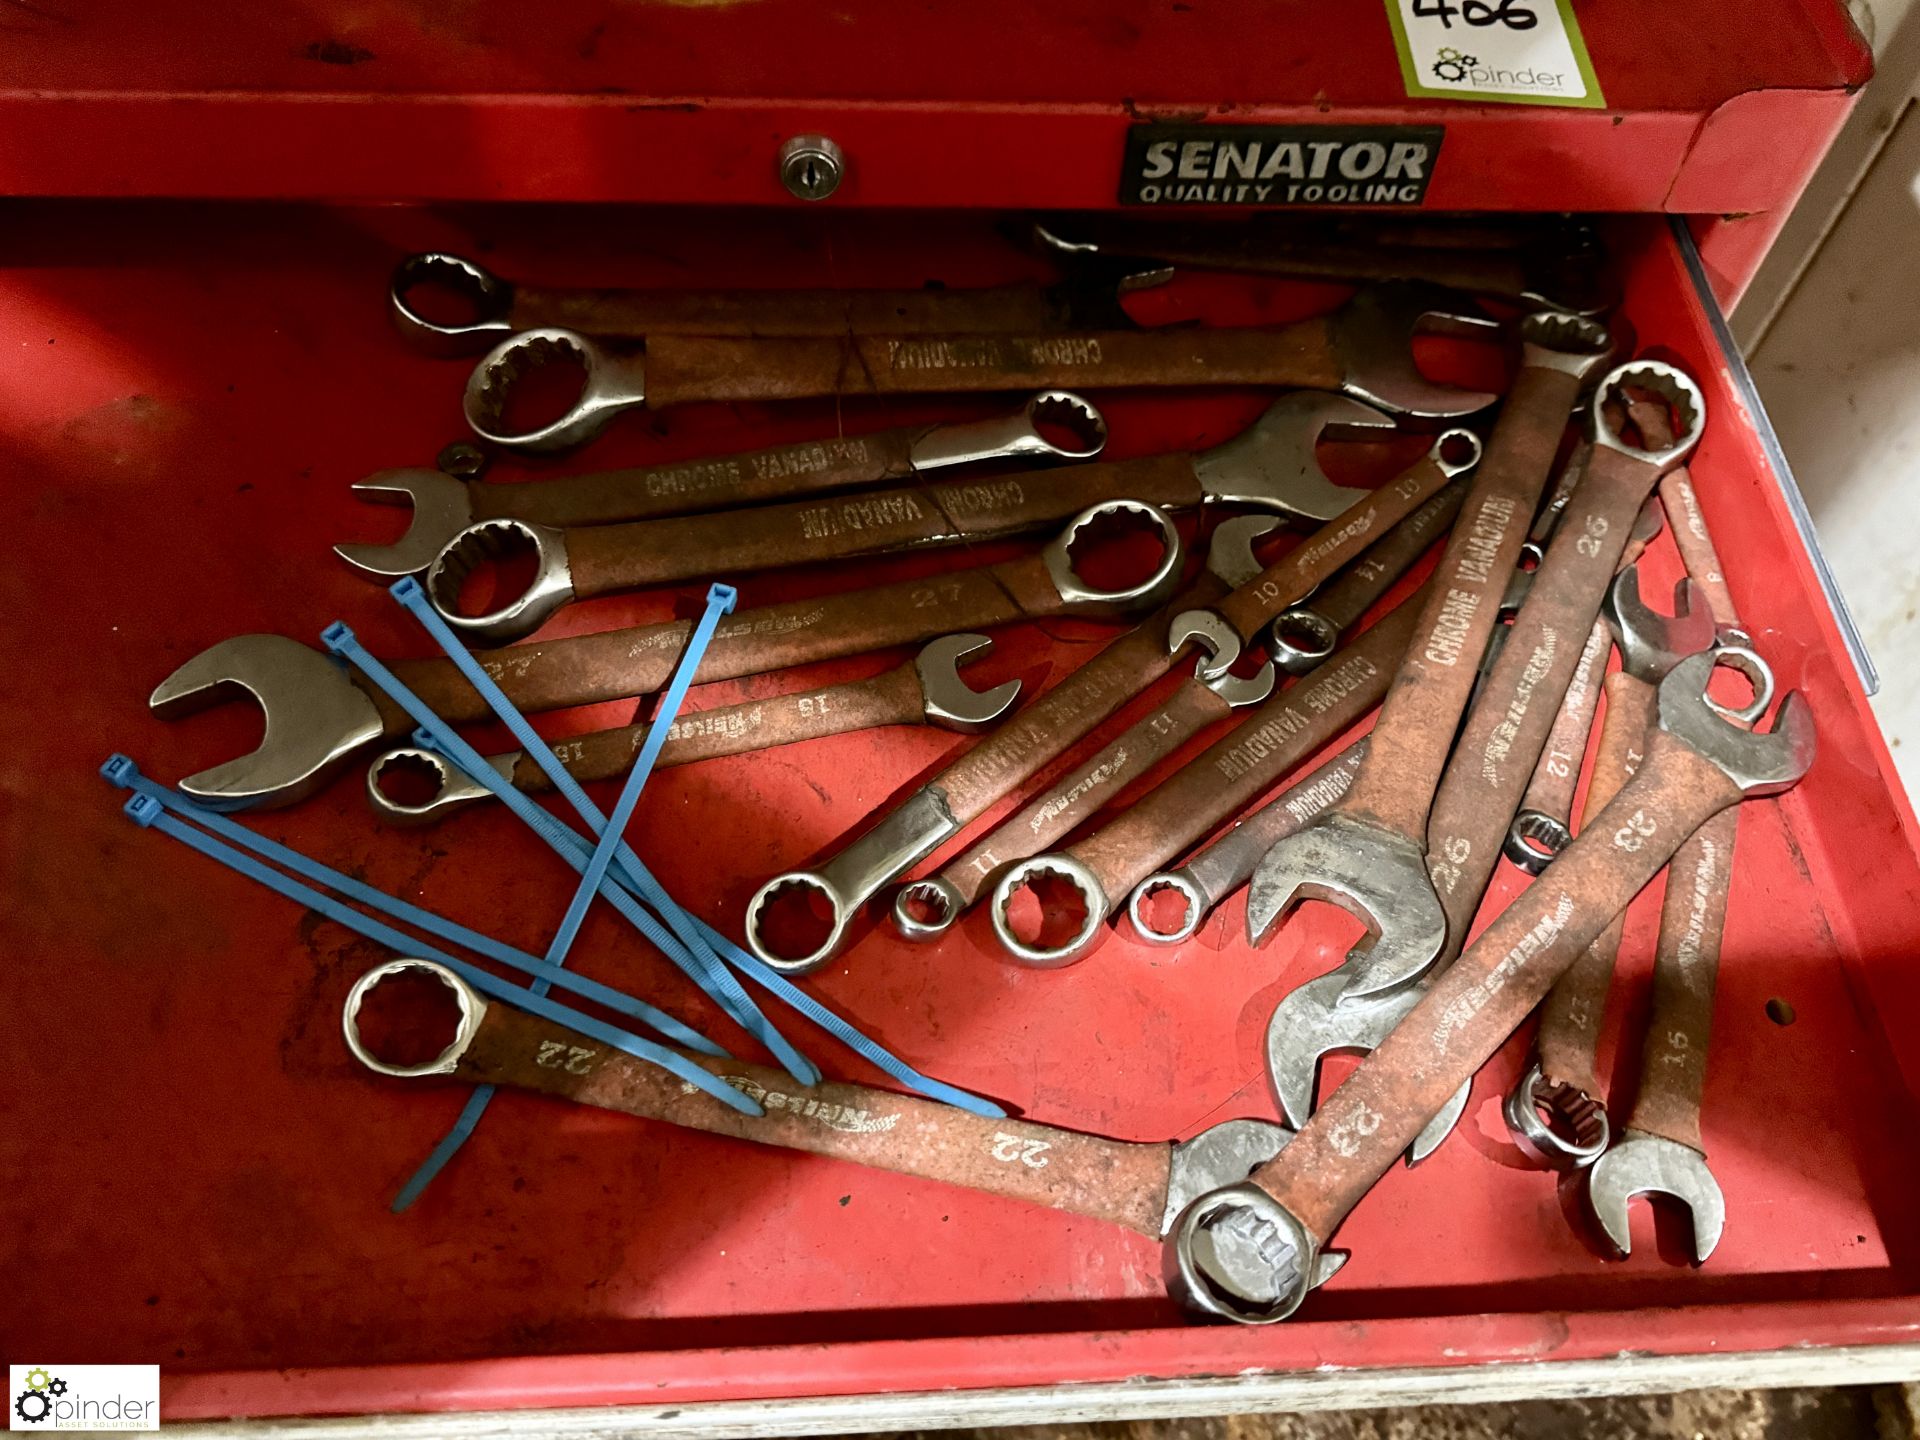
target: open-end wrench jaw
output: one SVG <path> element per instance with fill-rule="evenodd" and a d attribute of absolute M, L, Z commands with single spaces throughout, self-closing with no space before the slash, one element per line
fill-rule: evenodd
<path fill-rule="evenodd" d="M 275 807 L 294 803 L 319 789 L 343 760 L 380 737 L 385 729 L 374 702 L 328 657 L 285 636 L 251 633 L 219 642 L 184 663 L 154 689 L 148 701 L 152 712 L 168 720 L 212 706 L 238 689 L 254 697 L 265 715 L 265 734 L 255 751 L 182 779 L 178 788 L 198 802 L 218 810 Z"/>
<path fill-rule="evenodd" d="M 1744 728 L 1712 705 L 1706 689 L 1719 657 L 1710 651 L 1687 657 L 1674 667 L 1658 689 L 1659 728 L 1719 768 L 1747 799 L 1779 794 L 1797 784 L 1812 764 L 1816 751 L 1815 726 L 1808 706 L 1800 692 L 1789 693 L 1780 703 L 1770 731 Z"/>
<path fill-rule="evenodd" d="M 1274 844 L 1252 877 L 1247 913 L 1249 941 L 1256 945 L 1299 903 L 1312 898 L 1335 904 L 1361 920 L 1370 932 L 1335 973 L 1344 973 L 1347 993 L 1357 1000 L 1393 991 L 1418 979 L 1440 953 L 1447 935 L 1446 916 L 1431 883 L 1422 846 L 1406 837 L 1354 815 L 1333 813 Z"/>
<path fill-rule="evenodd" d="M 422 352 L 440 358 L 452 358 L 484 349 L 512 330 L 508 316 L 513 303 L 513 286 L 470 259 L 442 252 L 410 255 L 395 268 L 390 287 L 390 316 L 397 330 Z M 452 324 L 432 320 L 410 304 L 411 292 L 424 284 L 457 292 L 473 307 L 474 319 Z"/>
<path fill-rule="evenodd" d="M 1457 293 L 1419 282 L 1393 282 L 1364 286 L 1329 322 L 1333 349 L 1342 369 L 1342 392 L 1394 413 L 1416 418 L 1445 419 L 1475 414 L 1498 401 L 1496 394 L 1432 382 L 1415 365 L 1412 341 L 1417 332 L 1430 331 L 1494 334 L 1500 329 L 1497 321 L 1471 310 Z"/>
<path fill-rule="evenodd" d="M 1271 1018 L 1266 1037 L 1268 1071 L 1281 1112 L 1291 1126 L 1302 1126 L 1313 1112 L 1318 1065 L 1326 1056 L 1343 1052 L 1367 1053 L 1377 1048 L 1425 995 L 1424 987 L 1414 986 L 1360 1000 L 1347 993 L 1348 976 L 1342 967 L 1298 987 L 1282 999 Z M 1469 1100 L 1472 1084 L 1463 1084 L 1421 1132 L 1408 1151 L 1409 1166 L 1425 1158 L 1450 1132 Z"/>
<path fill-rule="evenodd" d="M 424 468 L 382 470 L 351 486 L 354 493 L 380 505 L 409 505 L 412 512 L 406 532 L 396 541 L 383 545 L 350 542 L 334 545 L 335 553 L 360 573 L 388 581 L 427 570 L 443 550 L 472 520 L 472 506 L 465 483 L 442 471 Z"/>
<path fill-rule="evenodd" d="M 574 598 L 575 591 L 564 530 L 514 518 L 493 518 L 469 524 L 448 541 L 428 566 L 424 586 L 431 605 L 452 630 L 473 643 L 496 646 L 531 634 Z M 477 615 L 462 614 L 458 607 L 462 583 L 480 566 L 518 547 L 531 547 L 535 558 L 532 577 L 520 594 L 504 604 Z"/>
<path fill-rule="evenodd" d="M 1625 670 L 1632 676 L 1656 684 L 1682 659 L 1710 647 L 1714 638 L 1713 618 L 1702 594 L 1690 577 L 1679 581 L 1674 592 L 1674 612 L 1670 617 L 1651 609 L 1642 598 L 1637 566 L 1624 567 L 1609 586 L 1602 609 L 1619 651 Z"/>
<path fill-rule="evenodd" d="M 1294 517 L 1325 522 L 1345 512 L 1363 493 L 1360 488 L 1335 483 L 1322 471 L 1316 449 L 1322 439 L 1380 437 L 1381 432 L 1393 432 L 1396 423 L 1383 412 L 1344 395 L 1299 390 L 1279 398 L 1247 430 L 1198 456 L 1193 466 L 1203 494 L 1212 501 L 1274 508 Z"/>
<path fill-rule="evenodd" d="M 960 672 L 967 663 L 988 653 L 993 641 L 980 634 L 956 634 L 938 638 L 921 649 L 914 662 L 922 693 L 927 722 L 963 733 L 979 733 L 997 722 L 1015 703 L 1023 686 L 1021 680 L 1010 680 L 983 692 L 969 686 Z"/>
<path fill-rule="evenodd" d="M 1628 1129 L 1620 1143 L 1605 1152 L 1587 1170 L 1587 1196 L 1591 1212 L 1605 1238 L 1619 1256 L 1631 1255 L 1629 1201 L 1637 1194 L 1665 1196 L 1680 1201 L 1689 1211 L 1692 1227 L 1694 1264 L 1704 1264 L 1717 1246 L 1725 1226 L 1726 1208 L 1723 1194 L 1703 1155 L 1690 1147 L 1670 1139 Z"/>

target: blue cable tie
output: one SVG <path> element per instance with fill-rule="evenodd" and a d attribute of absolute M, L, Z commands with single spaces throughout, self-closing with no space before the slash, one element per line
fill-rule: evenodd
<path fill-rule="evenodd" d="M 800 1084 L 818 1084 L 821 1072 L 784 1039 L 706 942 L 703 934 L 629 846 L 622 843 L 616 855 L 626 888 L 651 907 L 700 966 L 706 992 L 762 1043 Z M 607 820 L 537 732 L 431 604 L 416 578 L 407 576 L 390 587 L 390 593 L 424 629 L 486 702 L 594 835 L 601 834 Z M 677 713 L 676 685 L 682 698 L 699 665 L 690 634 L 661 703 L 660 714 Z M 657 716 L 644 738 L 656 757 L 670 727 Z M 724 592 L 726 608 L 731 611 L 738 594 L 729 586 L 715 585 L 708 593 Z M 463 771 L 472 770 L 467 760 L 442 745 L 443 752 Z M 443 742 L 452 732 L 434 715 Z"/>
<path fill-rule="evenodd" d="M 353 664 L 421 726 L 418 738 L 497 796 L 523 822 L 536 827 L 547 813 L 526 794 L 505 783 L 489 764 L 363 646 L 344 623 L 336 622 L 321 637 L 330 651 Z M 623 890 L 610 897 L 618 911 L 770 1051 L 799 1083 L 810 1085 L 818 1081 L 820 1072 L 780 1035 L 715 956 L 687 944 L 639 906 L 628 901 Z M 633 865 L 650 884 L 651 892 L 672 907 L 672 901 L 634 857 Z M 551 751 L 535 734 L 527 753 L 552 759 Z M 474 665 L 472 674 L 499 693 L 483 670 Z M 571 776 L 561 769 L 558 775 L 578 790 Z M 630 848 L 622 844 L 619 854 L 631 856 Z M 471 656 L 461 649 L 457 652 L 473 665 Z"/>
<path fill-rule="evenodd" d="M 680 1047 L 719 1058 L 731 1058 L 722 1047 L 672 1016 L 609 985 L 563 969 L 377 889 L 238 824 L 225 815 L 207 809 L 144 776 L 131 758 L 117 753 L 101 766 L 101 774 L 117 787 L 149 797 L 173 813 L 297 875 L 480 956 L 542 978 L 585 999 L 649 1025 Z"/>
<path fill-rule="evenodd" d="M 581 871 L 581 878 L 545 955 L 549 965 L 563 966 L 594 899 L 600 894 L 614 856 L 624 843 L 622 838 L 636 808 L 659 748 L 654 735 L 664 736 L 681 706 L 693 672 L 710 643 L 721 616 L 732 609 L 737 597 L 731 586 L 713 585 L 662 703 L 661 718 L 649 729 L 648 744 L 629 771 L 615 806 L 613 820 L 604 830 Z M 454 1124 L 402 1188 L 392 1204 L 396 1214 L 407 1209 L 471 1137 L 490 1104 L 497 1087 L 485 1084 L 478 1086 Z M 536 996 L 545 996 L 548 982 L 537 979 L 530 988 Z"/>
<path fill-rule="evenodd" d="M 636 1058 L 661 1066 L 742 1113 L 757 1116 L 765 1112 L 756 1102 L 680 1054 L 585 1013 L 545 997 L 368 917 L 176 818 L 154 797 L 134 794 L 123 807 L 125 815 L 144 828 L 154 829 L 254 881 L 403 955 L 433 960 L 446 966 L 481 993 L 598 1040 Z"/>

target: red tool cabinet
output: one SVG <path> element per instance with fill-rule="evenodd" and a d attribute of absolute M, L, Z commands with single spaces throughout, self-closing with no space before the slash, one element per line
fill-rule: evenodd
<path fill-rule="evenodd" d="M 0 590 L 7 599 L 0 1096 L 0 1355 L 16 1363 L 158 1361 L 169 1421 L 500 1412 L 514 1432 L 607 1428 L 780 1433 L 1910 1374 L 1920 1362 L 1920 1165 L 1913 1145 L 1920 1066 L 1920 841 L 1755 401 L 1717 326 L 1867 75 L 1865 47 L 1826 0 L 1574 3 L 1605 104 L 1579 109 L 1408 99 L 1385 7 L 1370 1 L 949 6 L 738 4 L 201 7 L 76 0 L 15 9 L 0 56 L 0 339 L 13 355 L 0 438 L 19 518 Z M 413 1211 L 388 1215 L 389 1195 L 461 1105 L 459 1087 L 406 1088 L 358 1073 L 337 1037 L 340 999 L 379 952 L 125 821 L 94 767 L 117 748 L 169 780 L 253 743 L 240 710 L 163 725 L 143 698 L 180 660 L 228 634 L 269 629 L 309 639 L 343 617 L 381 654 L 422 653 L 398 608 L 325 553 L 333 541 L 383 533 L 347 484 L 459 439 L 462 367 L 406 350 L 381 314 L 392 261 L 429 247 L 474 254 L 503 275 L 555 283 L 965 285 L 1049 274 L 995 227 L 1006 209 L 1114 207 L 1134 125 L 1439 125 L 1427 209 L 1608 210 L 1638 344 L 1689 365 L 1712 407 L 1693 473 L 1747 621 L 1785 684 L 1807 691 L 1820 726 L 1820 760 L 1796 792 L 1745 810 L 1704 1122 L 1730 1212 L 1723 1246 L 1699 1271 L 1665 1258 L 1643 1206 L 1631 1261 L 1602 1261 L 1565 1218 L 1552 1178 L 1519 1164 L 1497 1114 L 1523 1041 L 1483 1072 L 1460 1131 L 1423 1167 L 1389 1175 L 1337 1236 L 1354 1261 L 1289 1324 L 1251 1331 L 1189 1325 L 1162 1296 L 1158 1247 L 1091 1221 L 511 1095 Z M 1271 1115 L 1259 1040 L 1279 994 L 1333 964 L 1348 938 L 1308 922 L 1253 951 L 1235 899 L 1183 951 L 1148 951 L 1118 934 L 1073 970 L 1029 973 L 1001 962 L 971 920 L 931 950 L 873 928 L 812 984 L 914 1063 L 1048 1122 L 1134 1139 L 1177 1138 L 1230 1114 Z M 818 853 L 965 741 L 896 729 L 660 774 L 642 804 L 637 843 L 676 896 L 726 929 L 760 880 Z M 572 881 L 502 815 L 464 814 L 437 831 L 379 831 L 351 779 L 254 823 L 330 862 L 528 948 L 544 943 Z M 969 408 L 937 402 L 684 410 L 619 425 L 580 465 L 639 464 Z M 1262 395 L 1103 395 L 1118 456 L 1216 443 L 1259 411 Z M 716 1018 L 606 915 L 593 918 L 575 963 L 720 1031 Z M 774 152 L 796 133 L 831 135 L 849 157 L 842 189 L 810 207 L 780 189 Z M 1202 277 L 1160 305 L 1305 313 L 1337 291 Z M 995 677 L 1064 668 L 1100 628 L 1071 621 L 1001 635 Z M 1658 907 L 1649 895 L 1632 911 L 1610 1039 L 1637 1024 Z M 699 587 L 578 606 L 560 624 L 583 629 L 664 616 Z M 745 581 L 754 602 L 848 583 L 806 572 Z M 861 572 L 888 579 L 960 562 L 954 555 L 876 561 Z M 773 677 L 695 692 L 704 705 L 791 684 Z M 803 1038 L 830 1071 L 870 1079 L 820 1036 Z M 555 717 L 577 728 L 625 721 L 629 706 Z M 891 663 L 871 656 L 815 670 L 836 681 Z M 1648 563 L 1657 581 L 1679 573 L 1665 544 Z"/>

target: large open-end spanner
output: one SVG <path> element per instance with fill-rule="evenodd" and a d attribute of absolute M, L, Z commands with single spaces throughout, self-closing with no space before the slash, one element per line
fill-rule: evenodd
<path fill-rule="evenodd" d="M 1595 448 L 1533 577 L 1533 583 L 1447 763 L 1428 816 L 1425 850 L 1427 870 L 1444 918 L 1445 938 L 1424 977 L 1386 993 L 1355 993 L 1344 983 L 1367 962 L 1363 959 L 1292 991 L 1278 1005 L 1268 1031 L 1269 1066 L 1284 1115 L 1297 1127 L 1309 1114 L 1320 1060 L 1329 1054 L 1375 1048 L 1465 945 L 1466 934 L 1499 862 L 1508 832 L 1639 513 L 1660 475 L 1685 459 L 1705 429 L 1705 401 L 1690 376 L 1659 362 L 1639 361 L 1616 368 L 1598 387 L 1592 405 Z M 1679 430 L 1655 450 L 1630 443 L 1619 425 L 1629 389 L 1655 393 L 1679 415 Z M 1420 1137 L 1410 1158 L 1417 1162 L 1444 1138 L 1467 1102 L 1462 1092 Z"/>
<path fill-rule="evenodd" d="M 454 629 L 475 640 L 496 643 L 525 636 L 570 601 L 715 573 L 730 575 L 907 549 L 946 546 L 1027 533 L 1118 495 L 1171 509 L 1213 502 L 1255 505 L 1297 518 L 1324 522 L 1348 508 L 1363 491 L 1328 480 L 1315 457 L 1318 443 L 1341 436 L 1376 437 L 1393 422 L 1364 404 L 1338 396 L 1302 392 L 1276 401 L 1248 431 L 1203 454 L 1177 454 L 829 497 L 745 510 L 561 530 L 512 519 L 482 521 L 461 532 L 429 566 L 426 585 L 435 607 Z M 518 545 L 535 553 L 534 573 L 519 595 L 481 614 L 461 614 L 457 603 L 462 583 L 487 558 Z"/>
<path fill-rule="evenodd" d="M 764 1113 L 752 1117 L 732 1109 L 683 1080 L 557 1023 L 485 999 L 451 971 L 433 961 L 402 957 L 363 974 L 346 1000 L 342 1027 L 351 1053 L 374 1073 L 404 1079 L 442 1079 L 511 1087 L 706 1132 L 960 1186 L 1110 1223 L 1157 1240 L 1194 1197 L 1241 1179 L 1284 1147 L 1289 1132 L 1265 1120 L 1228 1120 L 1178 1144 L 1124 1142 L 1005 1117 L 983 1117 L 924 1098 L 831 1081 L 802 1089 L 775 1067 L 682 1052 L 685 1058 L 758 1101 Z M 451 990 L 459 1009 L 450 1040 L 435 1057 L 420 1063 L 396 1063 L 380 1056 L 393 1041 L 368 1037 L 368 1005 L 380 1005 L 380 988 L 410 976 L 430 976 Z"/>
<path fill-rule="evenodd" d="M 1251 1324 L 1281 1321 L 1298 1309 L 1333 1231 L 1429 1121 L 1522 1022 L 1556 979 L 1702 824 L 1744 798 L 1776 794 L 1796 784 L 1814 759 L 1812 716 L 1798 693 L 1784 699 L 1770 733 L 1750 732 L 1718 715 L 1704 701 L 1715 658 L 1707 653 L 1681 662 L 1659 689 L 1659 725 L 1640 770 L 1615 799 L 1437 981 L 1420 1004 L 1320 1107 L 1279 1156 L 1245 1181 L 1196 1199 L 1178 1219 L 1166 1241 L 1164 1273 L 1173 1296 L 1204 1315 Z M 1268 881 L 1264 869 L 1254 879 L 1248 926 L 1256 937 L 1275 922 L 1288 894 Z M 1196 1242 L 1213 1230 L 1236 1237 L 1230 1249 Z"/>
<path fill-rule="evenodd" d="M 1011 958 L 1034 967 L 1060 967 L 1084 959 L 1106 932 L 1105 922 L 1138 883 L 1168 859 L 1249 804 L 1289 770 L 1341 734 L 1380 702 L 1411 638 L 1424 596 L 1416 594 L 1298 683 L 1250 713 L 1244 722 L 1164 780 L 1124 811 L 1062 851 L 1034 855 L 1007 868 L 996 883 L 990 908 L 991 924 L 1002 947 Z M 1077 898 L 1080 920 L 1065 937 L 1050 940 L 1021 934 L 1010 909 L 1020 891 L 1048 877 L 1065 882 Z"/>
<path fill-rule="evenodd" d="M 512 335 L 482 358 L 467 385 L 464 413 L 477 435 L 510 450 L 549 451 L 585 443 L 623 411 L 698 401 L 740 402 L 839 396 L 981 392 L 1057 387 L 1076 389 L 1253 385 L 1342 392 L 1396 414 L 1444 418 L 1473 414 L 1493 403 L 1496 395 L 1428 381 L 1414 364 L 1412 338 L 1422 328 L 1494 330 L 1494 322 L 1470 312 L 1460 297 L 1428 286 L 1373 286 L 1363 290 L 1337 312 L 1282 328 L 1188 329 L 958 336 L 933 334 L 765 339 L 660 334 L 641 351 L 619 352 L 576 332 L 548 327 Z M 529 429 L 510 428 L 509 408 L 518 379 L 540 365 L 570 363 L 584 374 L 578 398 L 559 418 Z"/>
<path fill-rule="evenodd" d="M 1604 363 L 1610 343 L 1604 328 L 1572 317 L 1535 315 L 1522 322 L 1523 363 L 1438 567 L 1425 612 L 1371 735 L 1369 756 L 1350 792 L 1313 823 L 1275 845 L 1262 867 L 1280 893 L 1282 912 L 1307 898 L 1332 901 L 1364 921 L 1369 932 L 1343 964 L 1343 990 L 1358 999 L 1396 989 L 1416 979 L 1441 951 L 1446 939 L 1446 915 L 1426 870 L 1427 816 L 1505 591 L 1584 379 Z"/>
<path fill-rule="evenodd" d="M 931 725 L 966 733 L 980 733 L 1005 715 L 1017 698 L 1022 684 L 1014 679 L 982 692 L 971 688 L 960 667 L 987 654 L 992 642 L 983 635 L 946 636 L 927 645 L 913 659 L 868 679 L 682 713 L 671 725 L 654 767 L 667 768 L 715 758 L 758 752 L 803 741 L 894 725 Z M 427 825 L 471 804 L 493 798 L 492 790 L 463 774 L 436 750 L 411 744 L 384 752 L 372 762 L 367 775 L 368 804 L 383 821 L 397 825 Z M 652 727 L 644 722 L 570 737 L 553 743 L 550 750 L 576 780 L 591 781 L 624 775 Z M 551 788 L 544 770 L 523 752 L 517 750 L 485 758 L 518 789 L 537 792 Z M 418 800 L 388 794 L 384 777 L 396 768 L 431 777 L 432 793 Z"/>
<path fill-rule="evenodd" d="M 468 258 L 436 251 L 406 257 L 395 270 L 390 289 L 390 313 L 399 332 L 425 353 L 446 358 L 485 350 L 513 331 L 559 326 L 589 335 L 641 337 L 670 333 L 763 336 L 917 333 L 953 334 L 1042 332 L 1060 329 L 1126 329 L 1132 324 L 1119 294 L 1166 277 L 1166 268 L 1145 262 L 1078 267 L 1061 283 L 953 289 L 932 285 L 916 289 L 622 289 L 541 287 L 506 281 Z M 435 319 L 418 305 L 415 292 L 427 288 L 451 292 L 465 302 L 471 314 L 452 321 Z"/>
<path fill-rule="evenodd" d="M 1479 458 L 1479 444 L 1469 431 L 1448 431 L 1436 439 L 1425 457 L 1394 480 L 1363 496 L 1344 512 L 1237 590 L 1209 571 L 1142 625 L 1111 644 L 817 868 L 781 874 L 763 885 L 749 902 L 745 926 L 747 943 L 765 962 L 790 973 L 805 973 L 823 964 L 838 950 L 860 905 L 1073 746 L 1130 699 L 1168 674 L 1189 638 L 1209 650 L 1207 676 L 1232 670 L 1246 644 L 1281 612 L 1302 599 Z M 784 942 L 789 954 L 763 931 L 770 904 L 782 897 L 811 901 L 826 921 L 818 943 Z"/>
<path fill-rule="evenodd" d="M 480 521 L 512 518 L 545 527 L 566 528 L 725 510 L 774 500 L 872 485 L 954 466 L 1006 459 L 1068 461 L 1090 459 L 1102 451 L 1108 434 L 1104 417 L 1088 402 L 1068 391 L 1043 391 L 1010 414 L 980 420 L 919 425 L 782 445 L 738 454 L 507 484 L 460 478 L 437 469 L 414 468 L 380 471 L 353 486 L 354 492 L 375 504 L 410 506 L 411 518 L 402 538 L 389 544 L 343 543 L 334 552 L 361 573 L 385 579 L 422 572 L 459 532 Z"/>
<path fill-rule="evenodd" d="M 936 874 L 907 884 L 896 896 L 892 913 L 896 928 L 909 939 L 931 940 L 947 932 L 1008 864 L 1047 850 L 1212 721 L 1223 718 L 1218 697 L 1183 685 L 1160 707 L 1081 764 L 1059 777 L 993 830 L 946 863 Z M 1297 643 L 1283 647 L 1293 673 L 1306 673 L 1331 654 L 1340 637 L 1412 564 L 1457 513 L 1465 483 L 1457 478 L 1412 512 L 1302 606 L 1287 610 L 1270 627 L 1274 638 L 1290 629 Z M 1207 673 L 1211 656 L 1199 660 L 1195 679 L 1203 690 L 1233 683 L 1236 695 L 1245 693 L 1232 672 Z M 1277 639 L 1268 640 L 1269 651 L 1281 646 Z"/>
<path fill-rule="evenodd" d="M 916 580 L 738 611 L 721 624 L 697 674 L 701 682 L 733 679 L 1041 617 L 1069 614 L 1117 616 L 1149 609 L 1173 593 L 1183 567 L 1180 535 L 1164 512 L 1127 500 L 1114 500 L 1082 512 L 1039 554 Z M 353 755 L 385 738 L 412 734 L 413 722 L 403 711 L 317 650 L 285 636 L 253 633 L 218 642 L 180 666 L 151 693 L 150 708 L 165 719 L 190 714 L 238 693 L 250 694 L 265 712 L 265 735 L 256 750 L 181 780 L 180 789 L 202 804 L 226 810 L 289 804 L 313 792 Z M 647 694 L 668 683 L 694 622 L 679 620 L 508 648 L 481 661 L 522 712 L 538 712 Z M 1156 534 L 1162 553 L 1147 577 L 1118 585 L 1090 583 L 1079 576 L 1073 547 L 1103 527 L 1145 524 Z M 441 717 L 455 723 L 486 720 L 492 710 L 449 660 L 438 659 L 392 662 L 393 672 Z"/>

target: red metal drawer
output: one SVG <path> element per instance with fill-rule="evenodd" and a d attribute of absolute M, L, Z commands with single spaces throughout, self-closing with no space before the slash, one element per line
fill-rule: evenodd
<path fill-rule="evenodd" d="M 1518 1163 L 1497 1113 L 1523 1049 L 1511 1044 L 1481 1077 L 1461 1131 L 1421 1168 L 1389 1175 L 1338 1236 L 1354 1260 L 1292 1323 L 1259 1331 L 1189 1326 L 1161 1296 L 1158 1247 L 1091 1221 L 510 1095 L 446 1176 L 403 1218 L 384 1203 L 460 1106 L 460 1089 L 407 1089 L 359 1074 L 337 1038 L 340 1000 L 376 951 L 124 821 L 94 767 L 116 748 L 170 779 L 250 743 L 241 713 L 162 725 L 143 710 L 148 687 L 205 643 L 254 628 L 307 636 L 344 617 L 381 653 L 418 653 L 422 642 L 392 604 L 325 554 L 331 541 L 380 529 L 345 488 L 375 467 L 424 461 L 457 433 L 462 366 L 412 356 L 384 326 L 380 290 L 397 254 L 436 245 L 481 253 L 504 274 L 650 281 L 989 282 L 1033 272 L 980 218 L 811 216 L 785 227 L 696 213 L 356 210 L 41 202 L 12 215 L 0 334 L 16 354 L 3 428 L 19 521 L 8 568 L 3 953 L 9 970 L 0 1205 L 7 1287 L 0 1348 L 10 1359 L 161 1362 L 168 1418 L 733 1400 L 1409 1367 L 1906 1343 L 1920 1319 L 1914 1089 L 1920 1075 L 1917 830 L 1790 515 L 1671 236 L 1652 220 L 1624 231 L 1629 314 L 1642 344 L 1691 366 L 1713 409 L 1693 471 L 1746 618 L 1786 684 L 1806 690 L 1820 723 L 1820 760 L 1798 791 L 1744 812 L 1705 1123 L 1730 1210 L 1726 1241 L 1699 1272 L 1662 1259 L 1641 1212 L 1635 1258 L 1602 1262 L 1565 1220 L 1551 1179 Z M 1132 1139 L 1179 1137 L 1226 1115 L 1271 1115 L 1258 1042 L 1278 995 L 1336 961 L 1339 937 L 1309 922 L 1252 951 L 1236 900 L 1178 954 L 1113 940 L 1074 970 L 1026 972 L 995 959 L 972 921 L 937 949 L 913 949 L 874 929 L 814 985 L 923 1068 L 1047 1121 Z M 730 930 L 760 880 L 820 851 L 962 741 L 900 729 L 660 774 L 638 818 L 639 847 L 677 896 Z M 367 879 L 534 949 L 557 921 L 571 879 L 500 815 L 467 814 L 438 832 L 379 832 L 351 780 L 255 824 Z M 585 459 L 599 466 L 830 431 L 834 406 L 697 411 L 622 425 Z M 1212 442 L 1254 414 L 1260 395 L 1104 396 L 1119 455 Z M 704 1024 L 712 1015 L 603 914 L 584 933 L 578 964 Z M 1003 675 L 1068 663 L 1100 630 L 1078 622 L 1006 633 L 993 665 Z M 683 590 L 577 607 L 578 629 L 667 614 Z M 1658 907 L 1640 904 L 1627 931 L 1625 983 L 1639 995 Z M 847 583 L 805 574 L 745 582 L 750 600 Z M 952 556 L 875 563 L 888 576 L 960 563 Z M 872 658 L 817 670 L 835 680 L 880 668 Z M 1317 293 L 1265 287 L 1278 306 L 1310 304 Z M 703 704 L 756 692 L 748 682 L 711 689 Z M 852 1064 L 809 1036 L 831 1072 Z M 1197 286 L 1209 305 L 1242 281 Z M 1678 574 L 1664 542 L 1650 568 Z"/>

